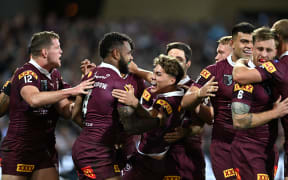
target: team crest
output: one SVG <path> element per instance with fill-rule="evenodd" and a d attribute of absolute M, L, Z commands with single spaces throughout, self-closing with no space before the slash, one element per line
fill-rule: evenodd
<path fill-rule="evenodd" d="M 232 80 L 232 75 L 224 74 L 223 79 L 223 83 L 227 86 L 228 86 L 232 85 L 233 79 Z"/>

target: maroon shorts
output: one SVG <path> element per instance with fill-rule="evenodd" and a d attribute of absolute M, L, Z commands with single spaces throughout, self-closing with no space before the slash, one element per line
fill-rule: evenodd
<path fill-rule="evenodd" d="M 34 171 L 36 170 L 54 167 L 58 170 L 58 155 L 56 150 L 54 146 L 49 149 L 35 150 L 32 149 L 34 148 L 29 147 L 29 149 L 24 147 L 23 142 L 11 141 L 4 141 L 1 148 L 2 160 L 2 174 L 22 176 L 31 176 Z"/>
<path fill-rule="evenodd" d="M 138 153 L 135 153 L 129 160 L 129 168 L 125 168 L 124 171 L 124 175 L 122 179 L 125 180 L 162 180 L 165 174 L 165 161 L 163 160 L 158 160 L 151 158 L 147 156 L 143 156 Z"/>
<path fill-rule="evenodd" d="M 268 147 L 265 146 L 260 144 L 244 142 L 234 141 L 232 144 L 231 151 L 233 155 L 233 157 L 232 157 L 235 170 L 236 172 L 237 170 L 237 176 L 242 179 L 249 179 L 253 180 L 264 179 L 273 179 L 276 174 L 277 167 L 278 161 L 279 156 L 278 151 L 276 146 Z"/>
<path fill-rule="evenodd" d="M 116 154 L 117 154 L 113 147 L 109 147 L 105 145 L 101 144 L 91 144 L 77 139 L 74 144 L 72 150 L 72 157 L 80 180 L 89 179 L 95 179 L 100 180 L 113 177 L 115 176 L 119 176 L 121 175 L 117 160 L 116 159 Z"/>
<path fill-rule="evenodd" d="M 226 180 L 235 179 L 236 177 L 234 170 L 232 159 L 231 148 L 231 144 L 230 144 L 226 142 L 216 140 L 212 140 L 210 147 L 210 151 L 212 167 L 214 174 L 217 180 Z"/>
<path fill-rule="evenodd" d="M 168 152 L 166 160 L 167 159 L 172 158 L 176 162 L 172 163 L 166 163 L 166 165 L 169 164 L 169 166 L 173 165 L 176 170 L 177 174 L 181 177 L 181 180 L 205 180 L 205 161 L 203 153 L 200 144 L 196 146 L 189 145 L 189 147 L 179 146 L 181 145 L 172 146 Z M 170 172 L 174 173 L 173 169 L 168 171 L 168 174 L 172 174 Z M 166 168 L 167 170 L 170 168 Z"/>

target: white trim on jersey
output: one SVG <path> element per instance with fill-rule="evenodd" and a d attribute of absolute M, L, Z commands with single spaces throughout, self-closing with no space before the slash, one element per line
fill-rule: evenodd
<path fill-rule="evenodd" d="M 103 62 L 97 67 L 103 67 L 108 68 L 113 70 L 122 78 L 120 71 L 114 66 L 110 64 Z"/>
<path fill-rule="evenodd" d="M 179 90 L 174 91 L 161 94 L 158 94 L 158 96 L 165 97 L 180 96 L 184 96 L 184 89 L 180 88 L 179 89 Z"/>
<path fill-rule="evenodd" d="M 136 145 L 137 152 L 142 155 L 151 157 L 160 156 L 160 157 L 166 154 L 170 148 L 170 146 L 166 146 L 165 149 L 166 150 L 160 153 L 151 153 L 147 154 L 142 152 L 139 150 L 140 140 L 137 140 Z"/>
<path fill-rule="evenodd" d="M 48 78 L 51 80 L 51 73 L 50 73 L 45 69 L 43 68 L 39 65 L 38 64 L 35 60 L 31 59 L 30 59 L 29 63 L 33 65 L 35 67 L 43 74 Z M 53 72 L 53 71 L 54 70 L 50 71 Z"/>
<path fill-rule="evenodd" d="M 286 51 L 282 54 L 281 55 L 279 58 L 280 59 L 284 56 L 288 55 L 288 51 Z"/>
<path fill-rule="evenodd" d="M 189 81 L 190 79 L 190 78 L 187 74 L 185 78 L 180 80 L 178 83 L 179 85 L 183 85 Z"/>

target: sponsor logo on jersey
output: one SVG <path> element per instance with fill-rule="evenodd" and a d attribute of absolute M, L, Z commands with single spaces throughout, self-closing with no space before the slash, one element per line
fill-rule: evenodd
<path fill-rule="evenodd" d="M 254 88 L 253 85 L 249 84 L 245 85 L 239 85 L 237 82 L 234 86 L 234 91 L 237 91 L 242 90 L 247 92 L 252 93 Z"/>
<path fill-rule="evenodd" d="M 164 176 L 163 180 L 179 180 L 182 178 L 179 176 Z"/>
<path fill-rule="evenodd" d="M 103 88 L 101 89 L 106 89 L 108 85 L 106 83 L 98 82 L 98 81 L 94 83 L 94 87 Z"/>
<path fill-rule="evenodd" d="M 145 89 L 142 95 L 143 99 L 146 99 L 144 100 L 149 101 L 151 96 L 151 94 Z"/>
<path fill-rule="evenodd" d="M 92 166 L 87 166 L 83 168 L 81 168 L 81 169 L 84 175 L 92 179 L 96 179 L 96 176 L 92 168 L 90 167 Z"/>
<path fill-rule="evenodd" d="M 34 170 L 35 166 L 36 165 L 22 164 L 17 164 L 17 168 L 16 171 L 19 172 L 32 172 Z"/>
<path fill-rule="evenodd" d="M 114 165 L 114 171 L 116 172 L 120 172 L 119 166 L 118 165 Z"/>
<path fill-rule="evenodd" d="M 236 176 L 236 180 L 241 180 L 241 176 L 240 175 L 239 170 L 240 169 L 236 168 L 234 170 Z"/>
<path fill-rule="evenodd" d="M 223 78 L 223 82 L 226 86 L 230 86 L 232 84 L 233 80 L 232 75 L 226 74 L 224 74 Z"/>
<path fill-rule="evenodd" d="M 25 76 L 32 75 L 37 81 L 38 77 L 37 74 L 34 72 L 30 70 L 26 70 L 28 71 L 25 71 L 19 74 L 18 77 L 19 80 L 23 78 Z"/>
<path fill-rule="evenodd" d="M 172 109 L 171 105 L 166 101 L 161 99 L 160 99 L 158 100 L 157 100 L 156 104 L 159 104 L 165 108 L 169 116 L 171 114 L 173 110 Z"/>
<path fill-rule="evenodd" d="M 269 178 L 268 174 L 257 174 L 257 180 L 269 180 Z"/>
<path fill-rule="evenodd" d="M 210 77 L 211 74 L 208 70 L 204 69 L 203 69 L 200 74 L 200 75 L 206 79 Z"/>
<path fill-rule="evenodd" d="M 87 78 L 90 78 L 92 74 L 92 71 L 90 71 L 87 76 Z"/>
<path fill-rule="evenodd" d="M 276 69 L 274 65 L 269 61 L 262 64 L 262 66 L 270 73 L 272 73 L 276 71 Z"/>
<path fill-rule="evenodd" d="M 227 169 L 223 171 L 224 175 L 225 179 L 226 178 L 230 177 L 235 176 L 235 172 L 233 168 L 229 168 L 231 169 Z"/>

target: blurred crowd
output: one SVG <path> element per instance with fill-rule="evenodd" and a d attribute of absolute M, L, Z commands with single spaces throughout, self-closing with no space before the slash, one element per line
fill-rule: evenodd
<path fill-rule="evenodd" d="M 111 21 L 107 22 L 97 18 L 78 18 L 70 19 L 58 17 L 52 13 L 43 19 L 37 15 L 29 17 L 18 15 L 10 19 L 0 19 L 0 84 L 2 85 L 12 74 L 16 68 L 21 66 L 29 60 L 28 51 L 29 39 L 33 33 L 45 30 L 54 31 L 60 35 L 61 46 L 63 50 L 63 54 L 61 59 L 63 67 L 59 68 L 64 80 L 72 85 L 76 85 L 80 81 L 81 75 L 79 66 L 81 61 L 86 58 L 97 64 L 101 61 L 98 55 L 98 43 L 105 33 L 113 31 L 123 32 L 129 35 L 135 42 L 134 60 L 138 66 L 152 71 L 152 62 L 154 57 L 165 51 L 165 44 L 175 41 L 181 41 L 186 43 L 191 46 L 193 52 L 192 57 L 192 65 L 189 71 L 190 76 L 195 79 L 203 67 L 213 63 L 216 54 L 217 40 L 223 36 L 230 35 L 230 30 L 233 23 L 212 22 L 214 23 L 202 21 L 193 23 L 184 21 L 159 21 L 143 19 L 127 19 L 120 21 Z M 73 168 L 73 162 L 71 165 L 71 149 L 80 129 L 70 121 L 60 120 L 56 130 L 57 143 L 57 147 L 60 157 L 60 170 L 67 179 L 74 179 L 71 177 L 76 177 L 75 174 L 69 174 Z M 262 15 L 252 24 L 258 27 L 264 25 L 270 25 L 270 21 L 274 20 Z M 210 132 L 208 127 L 205 133 L 203 141 L 204 151 L 208 152 L 209 148 Z M 2 136 L 5 136 L 8 122 L 8 116 L 0 118 L 0 127 L 2 131 Z M 282 145 L 283 136 L 280 136 L 279 146 Z"/>

